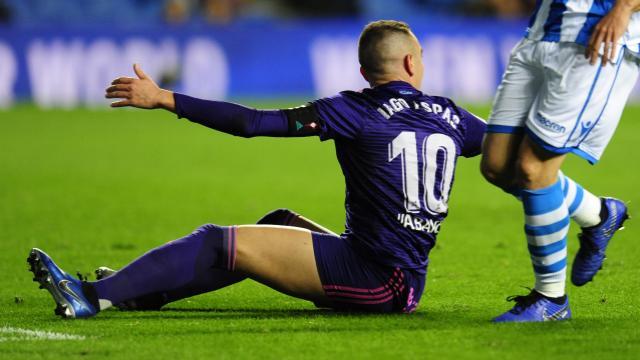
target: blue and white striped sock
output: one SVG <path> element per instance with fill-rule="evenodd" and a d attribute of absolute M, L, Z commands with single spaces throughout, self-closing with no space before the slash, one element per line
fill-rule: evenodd
<path fill-rule="evenodd" d="M 569 215 L 581 228 L 594 226 L 600 223 L 601 199 L 583 188 L 582 186 L 563 174 L 561 171 L 558 176 L 561 182 L 566 204 L 567 204 Z"/>
<path fill-rule="evenodd" d="M 525 215 L 525 231 L 536 280 L 535 290 L 548 297 L 559 297 L 565 294 L 566 265 L 567 261 L 567 235 L 570 223 L 568 208 L 566 204 L 562 187 L 562 181 L 558 180 L 554 185 L 538 190 L 522 190 L 521 194 Z"/>
<path fill-rule="evenodd" d="M 601 209 L 601 199 L 590 192 L 560 171 L 558 174 L 558 178 L 562 184 L 562 188 L 566 203 L 569 210 L 569 216 L 582 228 L 598 225 L 601 221 L 600 215 Z M 522 200 L 521 194 L 521 190 L 516 188 L 506 191 L 515 196 L 518 200 Z"/>

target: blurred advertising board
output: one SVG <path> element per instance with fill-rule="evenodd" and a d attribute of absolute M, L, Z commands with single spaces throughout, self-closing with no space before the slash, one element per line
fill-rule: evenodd
<path fill-rule="evenodd" d="M 359 89 L 368 85 L 360 77 L 357 56 L 357 39 L 364 22 L 344 21 L 295 21 L 283 23 L 256 23 L 218 27 L 159 27 L 128 30 L 101 28 L 28 29 L 0 28 L 0 107 L 7 107 L 18 101 L 32 101 L 42 107 L 100 106 L 108 102 L 103 97 L 105 86 L 118 75 L 132 75 L 131 63 L 141 63 L 146 72 L 163 85 L 194 96 L 216 99 L 306 97 L 328 96 L 345 89 Z M 426 72 L 423 89 L 427 92 L 451 97 L 462 102 L 486 102 L 491 100 L 512 47 L 523 35 L 525 23 L 494 20 L 474 20 L 438 18 L 411 22 L 414 31 L 423 44 Z"/>

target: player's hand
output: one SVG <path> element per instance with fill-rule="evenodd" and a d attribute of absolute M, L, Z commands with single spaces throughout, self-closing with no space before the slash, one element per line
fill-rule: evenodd
<path fill-rule="evenodd" d="M 175 106 L 172 92 L 162 89 L 147 75 L 144 72 L 138 64 L 134 64 L 133 68 L 137 78 L 125 77 L 118 78 L 112 81 L 111 85 L 106 90 L 105 98 L 114 99 L 122 99 L 111 103 L 111 107 L 124 107 L 129 106 L 146 109 L 164 108 L 174 112 Z"/>
<path fill-rule="evenodd" d="M 628 26 L 633 10 L 630 6 L 625 6 L 623 2 L 618 2 L 608 14 L 602 18 L 595 27 L 588 44 L 585 55 L 592 65 L 596 64 L 599 57 L 599 51 L 604 43 L 604 48 L 601 65 L 604 67 L 611 59 L 616 59 L 618 47 L 617 43 L 624 34 Z"/>

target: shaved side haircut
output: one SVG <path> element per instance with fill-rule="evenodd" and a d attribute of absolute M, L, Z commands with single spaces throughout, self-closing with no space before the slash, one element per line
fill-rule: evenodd
<path fill-rule="evenodd" d="M 392 20 L 380 20 L 367 24 L 360 35 L 358 46 L 358 51 L 359 63 L 366 72 L 374 77 L 386 74 L 388 70 L 386 65 L 395 60 L 401 60 L 398 53 L 397 49 L 406 46 L 408 39 L 413 36 L 412 32 L 408 24 L 404 22 Z"/>

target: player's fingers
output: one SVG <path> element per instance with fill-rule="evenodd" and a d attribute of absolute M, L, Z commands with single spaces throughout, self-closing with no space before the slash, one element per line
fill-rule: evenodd
<path fill-rule="evenodd" d="M 619 38 L 623 35 L 616 32 L 612 32 L 612 41 L 613 45 L 612 47 L 610 59 L 615 62 L 617 58 L 618 54 L 619 47 L 617 42 Z"/>
<path fill-rule="evenodd" d="M 132 83 L 135 79 L 134 78 L 126 77 L 120 77 L 114 80 L 113 80 L 111 84 L 113 85 L 118 84 L 128 84 Z"/>
<path fill-rule="evenodd" d="M 131 104 L 130 100 L 123 100 L 119 101 L 113 102 L 109 105 L 112 107 L 121 107 L 130 106 Z"/>
<path fill-rule="evenodd" d="M 597 61 L 599 57 L 598 53 L 604 38 L 604 33 L 597 28 L 592 37 L 588 47 L 589 51 L 589 56 L 590 62 L 593 66 Z"/>
<path fill-rule="evenodd" d="M 608 62 L 610 58 L 610 54 L 611 48 L 612 45 L 610 40 L 611 38 L 609 31 L 607 34 L 604 39 L 604 48 L 602 56 L 601 66 L 604 67 Z"/>
<path fill-rule="evenodd" d="M 599 48 L 595 46 L 590 49 L 588 59 L 589 57 L 590 63 L 591 65 L 595 65 L 598 59 L 599 59 L 598 49 Z"/>
<path fill-rule="evenodd" d="M 618 47 L 617 43 L 613 43 L 612 49 L 611 51 L 610 60 L 614 62 L 614 64 L 616 60 L 618 55 Z"/>
<path fill-rule="evenodd" d="M 131 89 L 131 85 L 127 84 L 118 84 L 110 86 L 106 89 L 107 94 L 108 93 L 116 91 L 130 91 Z"/>
<path fill-rule="evenodd" d="M 593 58 L 595 53 L 597 56 L 596 46 L 590 43 L 587 47 L 585 53 L 586 58 L 589 59 L 591 64 L 593 64 L 594 63 Z"/>
<path fill-rule="evenodd" d="M 139 64 L 135 63 L 133 66 L 134 71 L 139 78 L 142 79 L 146 79 L 147 77 L 147 76 L 144 72 Z"/>
<path fill-rule="evenodd" d="M 109 92 L 105 94 L 105 98 L 117 98 L 130 99 L 131 97 L 131 93 L 126 91 L 112 91 L 114 92 Z"/>

